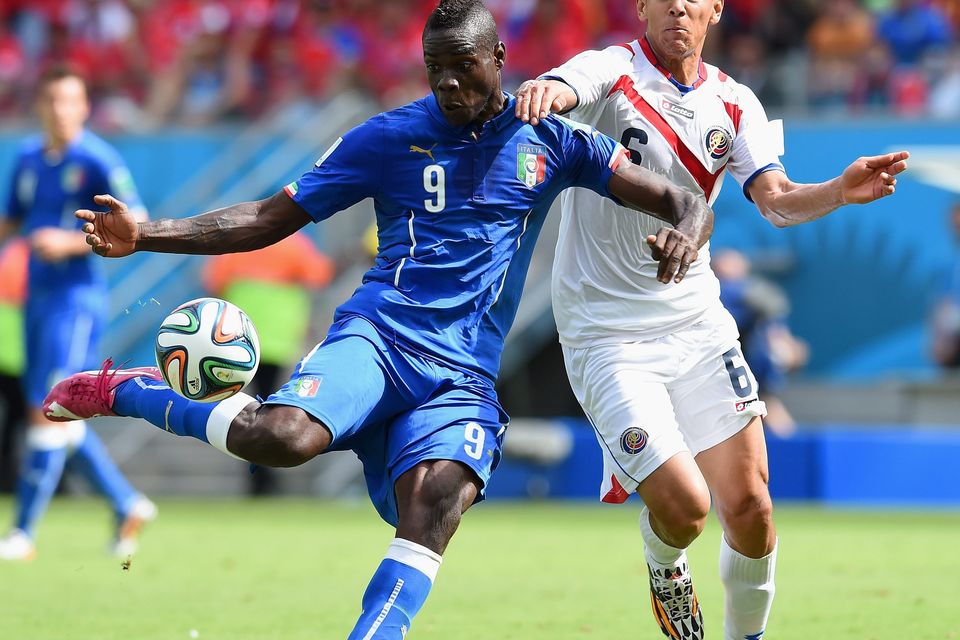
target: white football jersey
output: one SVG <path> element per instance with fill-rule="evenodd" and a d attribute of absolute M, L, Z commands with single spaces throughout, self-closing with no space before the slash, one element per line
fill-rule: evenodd
<path fill-rule="evenodd" d="M 783 138 L 781 122 L 768 122 L 764 109 L 750 89 L 735 82 L 717 68 L 700 62 L 699 80 L 684 94 L 658 62 L 645 38 L 626 44 L 583 53 L 540 77 L 562 80 L 574 89 L 580 100 L 577 108 L 569 114 L 572 119 L 588 124 L 617 140 L 630 150 L 633 161 L 669 179 L 672 183 L 714 202 L 728 170 L 745 189 L 756 176 L 768 170 L 782 170 Z M 603 343 L 656 339 L 697 322 L 708 310 L 719 306 L 719 284 L 710 267 L 709 245 L 705 246 L 681 283 L 661 284 L 656 278 L 658 268 L 645 239 L 668 223 L 624 207 L 583 188 L 568 189 L 561 197 L 563 215 L 552 277 L 554 311 L 562 343 L 575 349 Z"/>

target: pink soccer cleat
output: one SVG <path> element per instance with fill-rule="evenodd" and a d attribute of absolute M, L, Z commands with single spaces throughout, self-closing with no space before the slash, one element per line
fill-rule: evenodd
<path fill-rule="evenodd" d="M 112 359 L 107 358 L 99 371 L 88 371 L 75 374 L 57 383 L 46 396 L 42 409 L 45 416 L 50 420 L 56 422 L 65 422 L 103 416 L 116 416 L 117 414 L 112 410 L 116 388 L 122 383 L 136 377 L 143 377 L 153 381 L 162 381 L 160 370 L 155 367 L 143 367 L 109 370 L 114 363 Z"/>

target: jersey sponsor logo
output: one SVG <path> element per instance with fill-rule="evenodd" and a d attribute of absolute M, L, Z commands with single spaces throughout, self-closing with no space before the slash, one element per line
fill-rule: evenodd
<path fill-rule="evenodd" d="M 632 427 L 625 430 L 620 437 L 620 445 L 623 452 L 629 455 L 636 455 L 642 452 L 648 441 L 648 435 L 643 429 L 636 427 Z"/>
<path fill-rule="evenodd" d="M 716 160 L 722 159 L 730 152 L 732 145 L 732 137 L 730 133 L 724 129 L 719 127 L 714 127 L 707 132 L 706 139 L 706 146 L 710 157 Z"/>
<path fill-rule="evenodd" d="M 695 112 L 667 100 L 662 100 L 662 108 L 669 112 L 692 120 L 695 116 Z"/>
<path fill-rule="evenodd" d="M 759 401 L 759 398 L 755 398 L 742 402 L 737 402 L 735 406 L 736 406 L 736 412 L 739 413 L 744 411 L 751 405 Z"/>
<path fill-rule="evenodd" d="M 294 384 L 293 391 L 299 396 L 304 398 L 316 396 L 322 383 L 322 377 L 312 376 L 301 376 Z"/>
<path fill-rule="evenodd" d="M 432 162 L 436 162 L 435 158 L 433 154 L 433 150 L 439 145 L 436 142 L 433 146 L 428 149 L 425 149 L 419 146 L 415 145 L 410 145 L 409 150 L 410 152 L 422 154 L 426 155 Z"/>
<path fill-rule="evenodd" d="M 65 193 L 75 193 L 80 190 L 83 183 L 85 173 L 83 167 L 77 164 L 69 164 L 62 170 L 61 177 L 61 184 L 62 188 Z"/>
<path fill-rule="evenodd" d="M 530 145 L 518 144 L 517 167 L 517 176 L 519 180 L 525 184 L 528 188 L 532 189 L 545 181 L 546 167 L 546 148 L 538 145 Z"/>

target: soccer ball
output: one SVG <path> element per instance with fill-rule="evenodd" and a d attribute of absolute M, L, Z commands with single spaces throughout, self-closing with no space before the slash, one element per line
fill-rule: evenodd
<path fill-rule="evenodd" d="M 232 303 L 216 298 L 200 298 L 185 303 L 173 310 L 162 322 L 156 338 L 156 355 L 158 365 L 164 380 L 176 393 L 188 399 L 203 402 L 216 402 L 236 394 L 255 376 L 259 362 L 259 339 L 253 324 L 245 313 Z"/>

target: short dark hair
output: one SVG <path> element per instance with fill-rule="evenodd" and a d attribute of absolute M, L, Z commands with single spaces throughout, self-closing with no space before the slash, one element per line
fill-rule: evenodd
<path fill-rule="evenodd" d="M 43 71 L 39 78 L 37 88 L 41 91 L 51 84 L 67 78 L 76 78 L 86 85 L 85 79 L 76 69 L 69 65 L 61 63 L 57 63 L 50 66 Z"/>
<path fill-rule="evenodd" d="M 500 41 L 495 20 L 489 10 L 481 0 L 441 0 L 438 6 L 431 14 L 427 21 L 424 31 L 424 35 L 430 31 L 459 28 L 469 32 L 476 37 L 476 43 L 494 49 Z"/>

